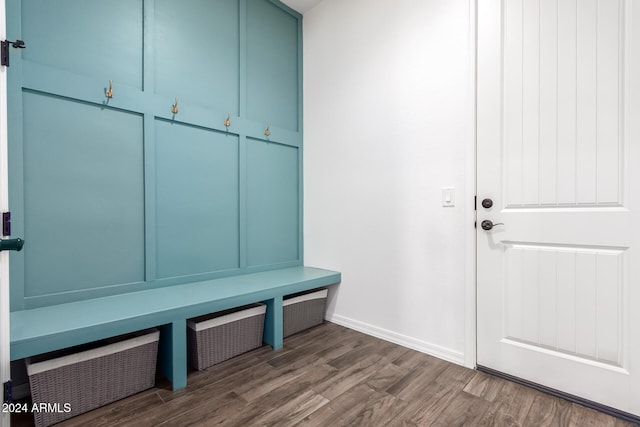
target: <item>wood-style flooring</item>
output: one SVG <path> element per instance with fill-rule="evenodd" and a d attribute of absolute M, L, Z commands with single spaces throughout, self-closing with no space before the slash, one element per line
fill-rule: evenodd
<path fill-rule="evenodd" d="M 344 426 L 553 426 L 633 426 L 626 422 L 520 385 L 469 369 L 330 323 L 319 326 L 286 339 L 284 349 L 275 352 L 266 346 L 205 370 L 189 374 L 187 388 L 173 393 L 167 380 L 160 380 L 155 388 L 63 422 L 58 426 L 218 426 Z M 31 417 L 13 416 L 13 427 L 32 425 Z"/>

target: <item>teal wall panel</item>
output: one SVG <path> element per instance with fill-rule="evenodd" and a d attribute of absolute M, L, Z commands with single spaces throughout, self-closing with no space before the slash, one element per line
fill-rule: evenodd
<path fill-rule="evenodd" d="M 144 281 L 144 233 L 142 116 L 41 94 L 25 92 L 23 98 L 24 132 L 23 150 L 24 196 L 24 238 L 27 243 L 21 253 L 25 259 L 25 275 L 24 292 L 25 298 Z"/>
<path fill-rule="evenodd" d="M 298 148 L 251 139 L 247 143 L 247 258 L 249 266 L 283 263 L 299 259 L 298 235 L 299 231 L 299 181 Z"/>
<path fill-rule="evenodd" d="M 22 31 L 21 38 L 26 41 L 28 48 L 23 51 L 23 58 L 55 68 L 66 70 L 72 73 L 95 77 L 107 85 L 111 78 L 116 86 L 122 84 L 141 89 L 142 85 L 143 58 L 142 54 L 143 32 L 143 1 L 139 0 L 57 0 L 53 1 L 31 0 L 22 0 Z"/>
<path fill-rule="evenodd" d="M 236 135 L 226 134 L 162 120 L 156 120 L 156 167 L 157 277 L 162 278 L 191 275 L 239 268 L 239 216 L 238 139 Z"/>
<path fill-rule="evenodd" d="M 155 89 L 157 93 L 179 98 L 179 102 L 187 108 L 190 103 L 195 103 L 210 107 L 235 116 L 239 115 L 239 0 L 183 0 L 179 2 L 172 0 L 155 0 L 154 5 L 154 45 L 163 47 L 155 50 Z"/>
<path fill-rule="evenodd" d="M 302 264 L 302 229 L 301 16 L 275 0 L 61 0 L 13 0 L 7 3 L 7 37 L 26 40 L 27 50 L 11 50 L 11 65 L 8 72 L 9 194 L 14 237 L 25 237 L 24 251 L 10 254 L 12 311 L 125 292 Z M 114 97 L 107 99 L 104 90 L 113 79 Z M 169 110 L 176 97 L 180 99 L 178 115 Z M 271 123 L 271 135 L 263 141 L 266 123 Z M 231 113 L 231 127 L 223 125 L 227 113 Z"/>
<path fill-rule="evenodd" d="M 267 0 L 248 0 L 247 5 L 247 116 L 251 119 L 297 131 L 299 127 L 298 108 L 298 85 L 299 79 L 298 42 L 298 19 Z"/>

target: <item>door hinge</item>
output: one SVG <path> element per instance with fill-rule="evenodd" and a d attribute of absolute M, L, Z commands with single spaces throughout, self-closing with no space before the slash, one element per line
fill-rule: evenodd
<path fill-rule="evenodd" d="M 11 235 L 11 212 L 4 212 L 2 215 L 2 233 L 3 237 L 7 237 Z"/>
<path fill-rule="evenodd" d="M 13 48 L 24 49 L 26 46 L 24 40 L 19 40 L 13 41 L 5 40 L 0 42 L 1 43 L 0 50 L 0 60 L 1 64 L 8 67 L 10 64 L 10 55 L 9 48 L 10 44 Z"/>
<path fill-rule="evenodd" d="M 0 251 L 9 250 L 20 251 L 24 244 L 24 240 L 18 238 L 16 239 L 0 239 Z M 7 237 L 11 235 L 11 212 L 4 212 L 2 215 L 2 236 Z"/>
<path fill-rule="evenodd" d="M 478 195 L 474 196 L 474 210 L 477 210 L 477 196 Z"/>
<path fill-rule="evenodd" d="M 12 380 L 9 380 L 4 383 L 4 389 L 3 402 L 6 403 L 11 403 L 12 401 Z"/>

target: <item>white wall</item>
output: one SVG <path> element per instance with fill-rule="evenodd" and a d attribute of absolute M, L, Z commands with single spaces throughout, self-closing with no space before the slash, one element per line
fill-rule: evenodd
<path fill-rule="evenodd" d="M 470 0 L 325 0 L 304 15 L 304 106 L 305 264 L 342 271 L 344 281 L 330 297 L 329 318 L 338 323 L 461 363 L 474 344 L 465 341 L 465 327 L 474 324 L 465 321 L 465 298 L 468 303 L 469 280 L 473 280 L 473 199 L 473 56 Z M 456 187 L 456 207 L 442 208 L 442 187 Z"/>

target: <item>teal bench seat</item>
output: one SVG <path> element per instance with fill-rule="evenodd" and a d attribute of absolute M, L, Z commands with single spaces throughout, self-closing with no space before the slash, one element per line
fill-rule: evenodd
<path fill-rule="evenodd" d="M 307 267 L 289 268 L 170 286 L 56 305 L 12 312 L 10 316 L 11 361 L 152 327 L 158 327 L 161 332 L 159 352 L 160 368 L 165 376 L 171 381 L 174 390 L 185 387 L 187 382 L 186 331 L 186 319 L 255 302 L 265 302 L 267 306 L 265 324 L 264 341 L 276 350 L 283 346 L 282 303 L 285 295 L 338 283 L 342 279 L 339 272 Z"/>

